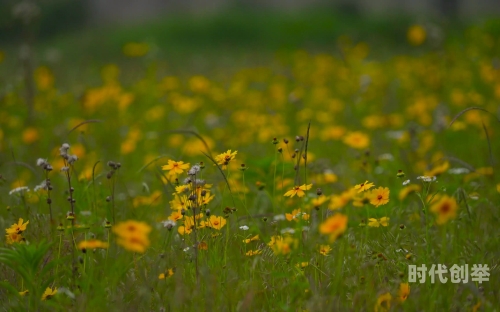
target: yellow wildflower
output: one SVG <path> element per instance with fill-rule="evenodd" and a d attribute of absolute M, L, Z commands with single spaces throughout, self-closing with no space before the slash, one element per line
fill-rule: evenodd
<path fill-rule="evenodd" d="M 290 190 L 283 195 L 293 197 L 296 195 L 299 197 L 303 197 L 305 194 L 305 192 L 303 191 L 309 190 L 312 186 L 312 184 L 307 185 L 305 184 L 301 186 L 296 186 L 291 190 Z"/>

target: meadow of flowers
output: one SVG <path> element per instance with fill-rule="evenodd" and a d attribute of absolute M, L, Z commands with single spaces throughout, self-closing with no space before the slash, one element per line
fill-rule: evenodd
<path fill-rule="evenodd" d="M 500 307 L 499 265 L 500 247 L 497 225 L 500 220 L 499 140 L 500 116 L 500 38 L 478 26 L 467 29 L 458 42 L 432 38 L 426 28 L 416 24 L 408 29 L 404 50 L 382 58 L 370 56 L 370 45 L 343 36 L 338 39 L 336 53 L 297 51 L 279 54 L 266 65 L 226 69 L 200 74 L 187 68 L 183 75 L 164 74 L 146 42 L 128 42 L 121 52 L 128 66 L 112 62 L 101 67 L 99 73 L 62 82 L 49 64 L 39 64 L 33 72 L 35 88 L 31 106 L 23 80 L 11 78 L 1 67 L 16 57 L 1 53 L 0 128 L 0 227 L 6 234 L 0 245 L 0 311 L 438 311 L 492 311 Z M 409 283 L 409 265 L 463 265 L 486 264 L 489 268 L 489 281 Z"/>

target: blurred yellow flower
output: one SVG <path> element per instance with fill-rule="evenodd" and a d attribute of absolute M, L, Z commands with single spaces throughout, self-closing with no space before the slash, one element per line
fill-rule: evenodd
<path fill-rule="evenodd" d="M 32 127 L 29 127 L 25 129 L 22 134 L 22 139 L 25 144 L 30 144 L 36 142 L 39 138 L 39 132 L 36 128 Z"/>
<path fill-rule="evenodd" d="M 319 252 L 321 255 L 326 256 L 331 252 L 332 248 L 328 245 L 320 245 Z"/>
<path fill-rule="evenodd" d="M 262 250 L 250 250 L 244 255 L 248 256 L 252 256 L 257 255 L 262 253 Z"/>
<path fill-rule="evenodd" d="M 410 293 L 410 288 L 409 283 L 401 283 L 400 286 L 398 293 L 398 295 L 400 302 L 404 302 L 406 300 Z"/>
<path fill-rule="evenodd" d="M 126 249 L 135 252 L 144 253 L 146 249 L 150 243 L 148 236 L 149 232 L 151 232 L 151 227 L 144 222 L 140 222 L 132 220 L 128 220 L 113 226 L 113 232 L 118 236 L 117 243 L 122 246 Z"/>
<path fill-rule="evenodd" d="M 443 195 L 436 200 L 430 207 L 430 211 L 436 214 L 437 218 L 436 223 L 439 224 L 443 224 L 456 217 L 456 213 L 458 208 L 458 205 L 454 197 L 451 197 L 447 195 Z"/>
<path fill-rule="evenodd" d="M 330 242 L 334 242 L 338 237 L 344 233 L 347 227 L 348 217 L 345 215 L 338 213 L 325 220 L 321 225 L 320 223 L 319 232 L 322 234 L 326 234 L 330 236 Z"/>
<path fill-rule="evenodd" d="M 92 240 L 88 240 L 82 241 L 78 244 L 78 249 L 82 250 L 87 249 L 99 249 L 97 248 L 103 249 L 107 249 L 109 245 L 107 242 L 103 242 L 99 240 L 93 239 Z"/>
<path fill-rule="evenodd" d="M 14 233 L 10 233 L 6 235 L 6 243 L 8 244 L 12 244 L 16 243 L 23 242 L 23 238 L 22 234 Z"/>
<path fill-rule="evenodd" d="M 347 145 L 353 148 L 358 149 L 364 149 L 368 147 L 370 143 L 370 139 L 367 135 L 362 132 L 358 131 L 356 131 L 348 134 L 344 137 L 343 142 Z"/>
<path fill-rule="evenodd" d="M 148 44 L 144 43 L 132 42 L 128 42 L 130 43 L 125 44 L 123 48 L 123 52 L 125 56 L 132 57 L 140 57 L 145 55 L 149 52 L 150 48 Z"/>
<path fill-rule="evenodd" d="M 259 235 L 256 235 L 248 239 L 244 239 L 243 242 L 247 244 L 251 242 L 252 241 L 260 240 L 259 239 Z"/>
<path fill-rule="evenodd" d="M 296 209 L 291 212 L 293 213 L 287 213 L 285 214 L 285 218 L 289 221 L 295 220 L 293 221 L 305 220 L 309 220 L 309 214 L 301 212 L 301 210 L 300 209 Z"/>
<path fill-rule="evenodd" d="M 389 222 L 390 218 L 386 217 L 383 217 L 379 219 L 373 218 L 369 218 L 368 221 L 369 221 L 368 224 L 369 227 L 379 227 L 381 224 L 383 227 L 387 227 Z"/>
<path fill-rule="evenodd" d="M 390 310 L 392 297 L 390 293 L 388 292 L 383 294 L 378 297 L 377 302 L 374 309 L 375 312 L 386 312 Z"/>
<path fill-rule="evenodd" d="M 410 44 L 416 46 L 423 44 L 426 38 L 426 30 L 420 25 L 413 25 L 408 29 L 407 34 L 407 39 Z"/>
<path fill-rule="evenodd" d="M 38 89 L 42 91 L 50 89 L 53 85 L 54 81 L 54 77 L 52 73 L 49 68 L 45 66 L 40 66 L 42 67 L 37 68 L 34 73 L 35 79 L 36 84 Z"/>
<path fill-rule="evenodd" d="M 418 192 L 422 189 L 421 185 L 417 184 L 411 184 L 401 189 L 398 196 L 399 200 L 402 200 L 406 198 L 410 193 L 414 192 Z"/>
<path fill-rule="evenodd" d="M 174 274 L 174 270 L 171 268 L 169 269 L 164 273 L 159 274 L 159 279 L 164 279 L 173 275 Z"/>
<path fill-rule="evenodd" d="M 427 171 L 425 171 L 423 175 L 432 177 L 433 176 L 437 176 L 445 172 L 449 169 L 450 165 L 448 161 L 444 161 L 441 165 L 433 167 L 431 170 Z"/>
<path fill-rule="evenodd" d="M 288 236 L 281 236 L 279 235 L 271 237 L 271 242 L 267 245 L 271 247 L 276 255 L 285 255 L 289 254 L 292 250 L 292 249 L 297 248 L 298 244 L 298 240 L 292 237 Z"/>
<path fill-rule="evenodd" d="M 25 290 L 20 292 L 19 291 L 19 295 L 22 297 L 26 296 L 29 292 L 29 290 Z"/>
<path fill-rule="evenodd" d="M 183 218 L 182 212 L 179 210 L 175 210 L 177 211 L 173 211 L 169 217 L 168 218 L 168 219 L 173 221 L 176 222 Z"/>
<path fill-rule="evenodd" d="M 311 201 L 311 204 L 314 209 L 320 209 L 318 208 L 330 198 L 324 195 L 321 195 L 315 198 Z"/>
<path fill-rule="evenodd" d="M 57 294 L 57 288 L 53 288 L 47 287 L 43 295 L 42 296 L 41 300 L 44 301 L 51 299 L 53 296 Z"/>
<path fill-rule="evenodd" d="M 342 208 L 349 203 L 356 193 L 355 189 L 351 188 L 343 192 L 339 195 L 335 195 L 331 196 L 330 205 L 329 203 L 328 209 L 333 210 L 341 209 Z"/>

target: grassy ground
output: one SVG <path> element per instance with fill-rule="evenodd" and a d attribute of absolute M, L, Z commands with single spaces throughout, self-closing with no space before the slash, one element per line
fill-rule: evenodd
<path fill-rule="evenodd" d="M 0 252 L 0 295 L 3 310 L 98 311 L 158 310 L 299 311 L 359 310 L 376 311 L 495 310 L 500 295 L 498 281 L 499 238 L 497 232 L 500 183 L 498 176 L 500 73 L 497 57 L 500 47 L 494 20 L 451 30 L 426 23 L 407 38 L 408 23 L 402 20 L 392 23 L 368 21 L 351 28 L 345 19 L 331 19 L 317 13 L 317 18 L 297 20 L 280 16 L 247 26 L 246 16 L 228 16 L 189 23 L 181 18 L 141 26 L 83 31 L 77 35 L 56 38 L 38 44 L 32 108 L 27 105 L 25 80 L 10 47 L 0 68 L 1 89 L 0 136 L 0 228 L 7 230 Z M 463 265 L 488 264 L 490 281 L 446 282 L 409 282 L 409 265 Z M 63 53 L 58 61 L 43 58 L 49 46 Z M 35 188 L 49 177 L 51 187 Z M 419 176 L 438 177 L 427 182 Z"/>

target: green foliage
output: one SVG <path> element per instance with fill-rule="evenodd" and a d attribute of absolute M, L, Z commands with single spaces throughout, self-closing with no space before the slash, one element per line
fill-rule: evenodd
<path fill-rule="evenodd" d="M 9 248 L 0 248 L 0 263 L 8 267 L 21 276 L 26 289 L 29 290 L 30 306 L 37 307 L 41 297 L 46 288 L 54 279 L 51 271 L 57 262 L 50 260 L 50 255 L 47 255 L 52 245 L 51 243 L 45 241 L 41 241 L 35 244 L 16 244 Z M 0 285 L 6 288 L 12 293 L 17 293 L 12 285 L 3 282 Z"/>

